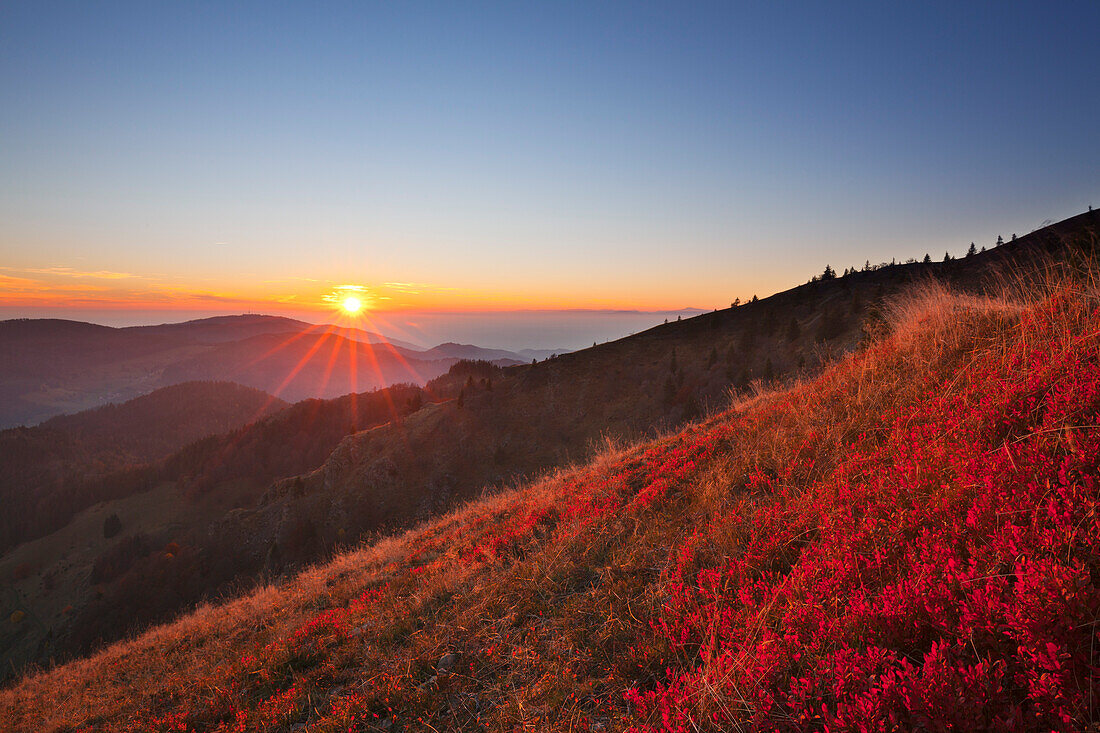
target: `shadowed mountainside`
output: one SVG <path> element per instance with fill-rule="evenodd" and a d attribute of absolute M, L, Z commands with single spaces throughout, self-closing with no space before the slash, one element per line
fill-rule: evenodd
<path fill-rule="evenodd" d="M 100 452 L 114 449 L 129 463 L 143 463 L 163 458 L 188 443 L 211 434 L 224 432 L 284 409 L 289 404 L 262 391 L 230 382 L 182 382 L 120 404 L 112 404 L 79 413 L 52 418 L 33 428 L 21 430 L 23 435 L 49 431 L 65 434 L 93 451 Z"/>
<path fill-rule="evenodd" d="M 258 390 L 227 382 L 190 382 L 161 389 L 119 405 L 109 405 L 77 414 L 58 417 L 32 428 L 16 428 L 0 431 L 0 502 L 6 509 L 0 517 L 0 552 L 63 526 L 72 515 L 91 504 L 118 496 L 124 488 L 118 472 L 161 459 L 200 437 L 229 430 L 283 409 L 287 404 Z M 101 484 L 104 476 L 113 476 L 106 487 Z"/>
<path fill-rule="evenodd" d="M 21 493 L 22 482 L 5 483 L 12 490 L 11 505 L 19 510 L 12 529 L 27 540 L 0 557 L 0 576 L 6 585 L 0 608 L 13 608 L 26 615 L 28 624 L 0 627 L 0 644 L 8 669 L 27 660 L 65 656 L 105 638 L 112 639 L 172 613 L 254 569 L 229 548 L 214 553 L 211 543 L 212 525 L 229 513 L 254 504 L 273 479 L 306 471 L 321 463 L 346 434 L 385 422 L 419 407 L 420 389 L 410 385 L 399 385 L 379 391 L 332 400 L 307 400 L 270 414 L 274 402 L 268 397 L 250 414 L 258 419 L 233 431 L 200 439 L 158 461 L 103 475 L 87 475 L 87 452 L 74 456 L 70 463 L 47 464 L 64 478 L 32 492 Z M 299 525 L 290 523 L 287 537 L 280 537 L 289 552 L 301 556 L 317 550 Z M 0 436 L 26 434 L 44 444 L 57 433 L 21 428 L 3 432 Z M 173 573 L 167 576 L 156 551 L 174 545 Z M 30 468 L 44 468 L 34 454 L 26 454 Z"/>

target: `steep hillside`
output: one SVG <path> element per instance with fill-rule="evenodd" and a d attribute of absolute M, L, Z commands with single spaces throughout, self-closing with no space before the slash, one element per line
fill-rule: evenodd
<path fill-rule="evenodd" d="M 180 586 L 153 561 L 156 542 L 122 546 L 129 533 L 109 544 L 95 535 L 80 546 L 94 548 L 81 567 L 97 562 L 116 569 L 105 576 L 74 575 L 76 604 L 71 613 L 12 636 L 21 651 L 14 657 L 0 644 L 4 670 L 84 649 L 221 592 L 231 578 L 247 587 L 261 574 L 284 575 L 355 539 L 405 527 L 473 498 L 591 455 L 605 439 L 633 441 L 667 431 L 728 404 L 731 389 L 742 399 L 769 384 L 817 373 L 822 362 L 855 348 L 880 326 L 883 300 L 933 275 L 973 292 L 996 291 L 1006 270 L 1019 272 L 1047 255 L 1067 262 L 1095 249 L 1097 219 L 1088 213 L 988 252 L 946 262 L 883 265 L 835 278 L 819 279 L 775 296 L 658 327 L 644 333 L 532 365 L 503 369 L 486 362 L 460 362 L 421 389 L 413 387 L 387 404 L 388 394 L 359 395 L 364 404 L 389 405 L 369 419 L 349 420 L 342 408 L 319 403 L 293 418 L 201 442 L 162 463 L 100 480 L 94 493 L 119 501 L 121 513 L 166 481 L 179 519 L 170 531 L 154 521 L 151 531 L 158 539 L 190 548 L 188 582 Z M 20 585 L 22 596 L 8 600 L 11 609 L 53 607 L 47 580 L 57 567 L 72 568 L 62 556 L 51 552 Z M 20 565 L 11 557 L 0 559 L 0 574 Z M 69 547 L 60 537 L 41 541 L 52 547 Z M 90 518 L 76 518 L 83 527 L 95 527 Z"/>
<path fill-rule="evenodd" d="M 0 554 L 20 542 L 57 529 L 79 510 L 117 494 L 109 490 L 99 495 L 90 488 L 104 477 L 160 459 L 205 435 L 227 431 L 282 409 L 286 404 L 259 390 L 225 382 L 193 382 L 172 386 L 132 400 L 50 420 L 35 428 L 17 428 L 0 431 L 0 503 L 7 509 L 0 517 Z"/>
<path fill-rule="evenodd" d="M 1095 250 L 1100 221 L 1095 213 L 1086 213 L 991 251 L 945 262 L 884 265 L 833 279 L 820 279 L 764 299 L 653 328 L 643 333 L 531 365 L 500 370 L 487 363 L 463 363 L 427 385 L 424 408 L 402 421 L 347 437 L 322 467 L 308 475 L 277 483 L 252 513 L 235 516 L 218 528 L 229 544 L 259 564 L 285 529 L 286 518 L 307 519 L 327 546 L 367 528 L 396 527 L 438 512 L 489 487 L 505 485 L 566 462 L 584 459 L 605 438 L 631 441 L 666 430 L 728 404 L 730 390 L 744 395 L 775 380 L 816 373 L 822 362 L 856 348 L 880 322 L 882 302 L 914 284 L 933 277 L 974 293 L 998 291 L 1012 273 L 1032 272 L 1039 261 L 1072 262 Z"/>
<path fill-rule="evenodd" d="M 223 606 L 209 607 L 89 658 L 24 680 L 0 696 L 0 714 L 13 730 L 195 731 L 268 730 L 636 730 L 1083 730 L 1100 721 L 1092 702 L 1100 692 L 1096 619 L 1100 612 L 1100 297 L 1094 277 L 1060 281 L 1032 299 L 957 296 L 931 286 L 882 310 L 883 336 L 803 382 L 742 400 L 709 419 L 627 449 L 607 448 L 592 462 L 480 500 L 411 531 L 341 555 L 332 562 Z"/>

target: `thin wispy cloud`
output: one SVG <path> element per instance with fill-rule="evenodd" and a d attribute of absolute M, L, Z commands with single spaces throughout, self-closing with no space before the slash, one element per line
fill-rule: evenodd
<path fill-rule="evenodd" d="M 63 266 L 17 268 L 3 265 L 0 269 L 0 304 L 9 307 L 45 307 L 49 308 L 91 306 L 108 308 L 141 309 L 153 307 L 201 307 L 206 305 L 251 307 L 255 301 L 249 298 L 158 281 L 149 276 L 103 270 L 82 270 Z"/>
<path fill-rule="evenodd" d="M 79 270 L 75 268 L 58 266 L 42 268 L 26 268 L 0 267 L 0 270 L 30 274 L 56 276 L 72 278 L 82 278 L 116 280 L 127 279 L 143 279 L 143 276 L 131 273 L 102 270 L 93 271 Z"/>
<path fill-rule="evenodd" d="M 3 291 L 0 295 L 0 301 L 21 297 L 33 297 L 37 299 L 47 298 L 57 294 L 63 294 L 97 292 L 105 292 L 111 290 L 109 286 L 84 283 L 45 283 L 38 279 L 0 274 L 0 287 Z"/>
<path fill-rule="evenodd" d="M 404 294 L 419 294 L 425 291 L 454 291 L 456 288 L 424 283 L 404 282 L 385 282 L 381 286 Z"/>

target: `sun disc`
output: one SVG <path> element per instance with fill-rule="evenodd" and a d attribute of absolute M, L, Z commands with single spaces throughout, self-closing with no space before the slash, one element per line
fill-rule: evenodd
<path fill-rule="evenodd" d="M 363 304 L 361 300 L 355 297 L 350 297 L 350 296 L 343 299 L 341 306 L 344 311 L 349 314 L 352 315 L 358 314 L 363 308 Z"/>

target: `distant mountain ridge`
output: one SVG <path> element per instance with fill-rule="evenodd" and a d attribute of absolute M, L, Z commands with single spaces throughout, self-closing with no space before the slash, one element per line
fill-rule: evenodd
<path fill-rule="evenodd" d="M 168 385 L 193 380 L 232 381 L 272 393 L 291 401 L 314 397 L 330 398 L 398 383 L 421 384 L 444 373 L 460 358 L 482 359 L 510 365 L 531 359 L 528 355 L 464 345 L 461 356 L 448 355 L 446 350 L 425 350 L 413 344 L 357 328 L 312 324 L 284 317 L 249 314 L 198 319 L 181 323 L 117 328 L 61 319 L 21 319 L 0 321 L 0 429 L 130 399 Z"/>
<path fill-rule="evenodd" d="M 220 343 L 240 340 L 260 335 L 296 333 L 322 333 L 333 331 L 345 338 L 371 344 L 390 345 L 404 352 L 414 352 L 419 359 L 444 359 L 451 358 L 481 360 L 509 359 L 517 361 L 540 360 L 572 351 L 566 348 L 548 349 L 524 349 L 514 350 L 482 347 L 477 345 L 446 342 L 430 348 L 424 348 L 413 343 L 378 333 L 351 327 L 311 323 L 286 317 L 260 314 L 241 314 L 205 318 L 176 323 L 124 327 L 119 330 L 161 335 L 180 336 L 204 343 Z M 684 309 L 684 313 L 703 313 L 702 309 Z"/>
<path fill-rule="evenodd" d="M 414 344 L 378 333 L 350 327 L 314 324 L 286 317 L 258 314 L 242 314 L 203 318 L 177 323 L 167 323 L 158 325 L 125 327 L 120 330 L 156 334 L 181 336 L 205 343 L 216 343 L 239 340 L 257 335 L 308 332 L 322 332 L 329 329 L 336 329 L 346 338 L 373 344 L 388 344 L 411 351 L 424 350 Z"/>
<path fill-rule="evenodd" d="M 421 358 L 455 358 L 469 360 L 477 360 L 494 361 L 503 360 L 517 363 L 525 363 L 531 359 L 542 360 L 555 355 L 570 353 L 570 349 L 525 349 L 517 351 L 485 348 L 473 345 L 447 342 L 422 352 Z"/>

